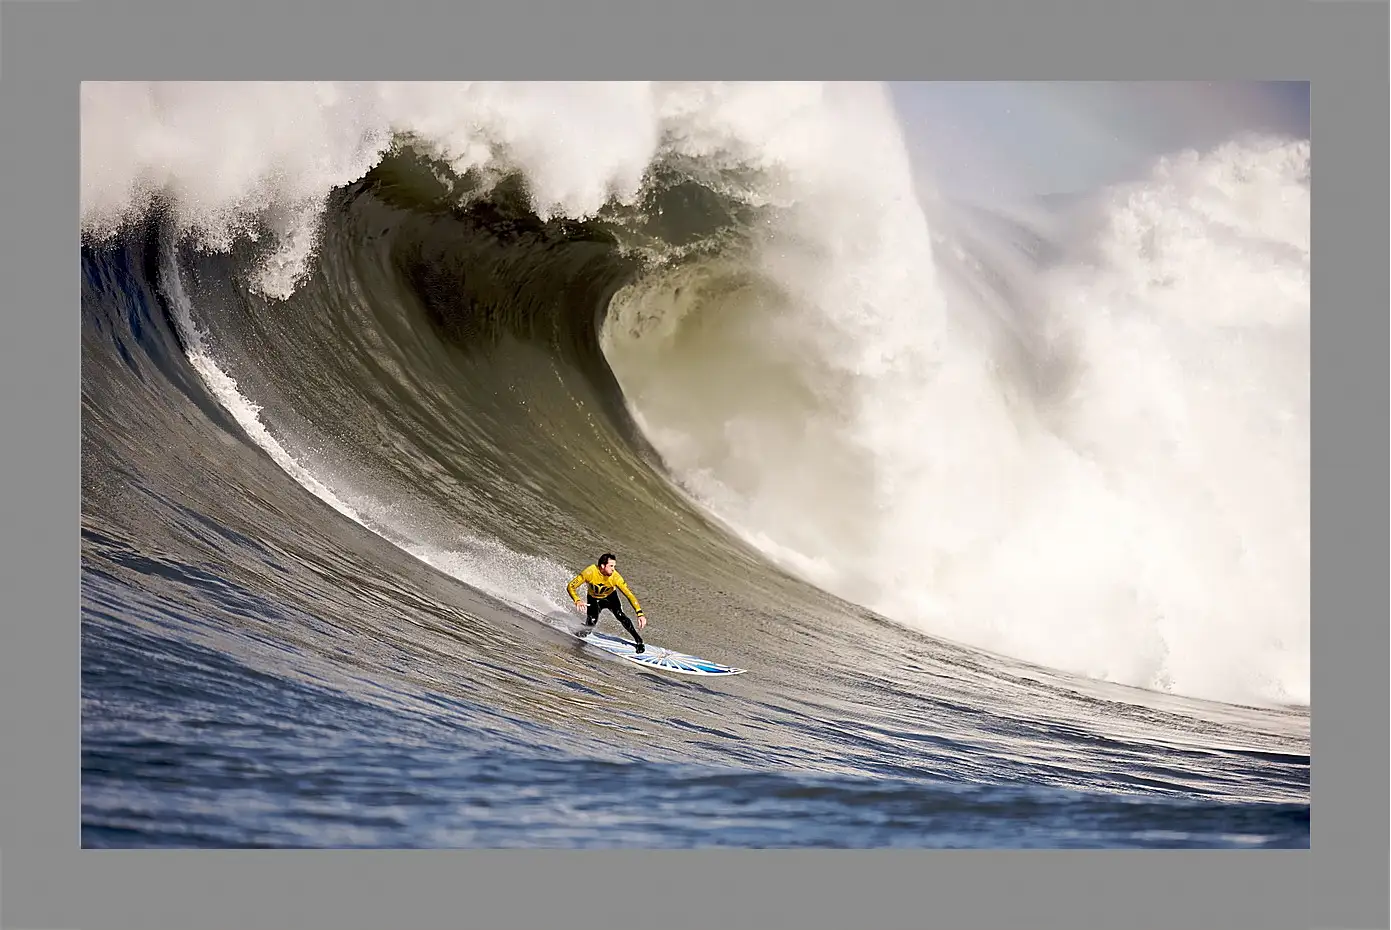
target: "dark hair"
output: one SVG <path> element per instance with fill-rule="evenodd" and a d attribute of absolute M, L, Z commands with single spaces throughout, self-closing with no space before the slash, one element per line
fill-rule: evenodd
<path fill-rule="evenodd" d="M 610 561 L 615 561 L 616 557 L 611 553 L 603 553 L 596 562 L 596 565 L 601 566 Z"/>

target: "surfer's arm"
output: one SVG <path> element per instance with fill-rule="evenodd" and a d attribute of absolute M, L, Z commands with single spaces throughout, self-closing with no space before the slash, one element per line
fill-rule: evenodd
<path fill-rule="evenodd" d="M 586 580 L 582 571 L 574 577 L 568 584 L 566 590 L 576 605 L 580 605 L 580 596 L 578 590 L 581 584 L 584 584 Z"/>
<path fill-rule="evenodd" d="M 633 593 L 627 585 L 625 581 L 619 581 L 617 585 L 627 598 L 633 607 L 635 614 L 639 617 L 643 617 L 643 610 Z"/>

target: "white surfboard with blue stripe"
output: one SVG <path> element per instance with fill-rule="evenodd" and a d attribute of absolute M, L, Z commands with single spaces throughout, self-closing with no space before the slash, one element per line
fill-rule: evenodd
<path fill-rule="evenodd" d="M 725 665 L 665 648 L 647 645 L 643 653 L 637 653 L 633 642 L 598 632 L 590 632 L 583 640 L 614 655 L 640 665 L 667 672 L 699 676 L 722 676 L 743 674 L 746 670 Z"/>

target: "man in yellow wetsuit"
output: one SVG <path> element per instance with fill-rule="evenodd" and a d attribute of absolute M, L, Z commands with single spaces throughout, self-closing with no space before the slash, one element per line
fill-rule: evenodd
<path fill-rule="evenodd" d="M 641 606 L 616 568 L 616 557 L 611 553 L 603 553 L 595 564 L 589 566 L 576 575 L 566 586 L 578 612 L 586 615 L 585 626 L 590 629 L 596 625 L 601 611 L 606 608 L 610 610 L 634 639 L 637 653 L 643 653 L 646 647 L 636 629 L 645 627 L 646 623 Z M 618 595 L 619 590 L 625 595 L 635 611 L 637 628 L 624 613 Z M 587 606 L 581 604 L 578 589 L 581 584 L 587 584 Z M 587 629 L 580 635 L 589 635 Z"/>

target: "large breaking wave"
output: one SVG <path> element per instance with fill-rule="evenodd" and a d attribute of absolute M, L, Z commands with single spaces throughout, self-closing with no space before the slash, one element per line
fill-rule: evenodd
<path fill-rule="evenodd" d="M 874 86 L 86 85 L 83 91 L 83 230 L 96 241 L 140 223 L 157 241 L 184 348 L 227 409 L 301 483 L 414 554 L 476 586 L 541 614 L 561 606 L 564 567 L 546 553 L 614 540 L 695 603 L 763 557 L 819 587 L 908 627 L 1062 670 L 1121 683 L 1228 701 L 1308 703 L 1308 158 L 1308 143 L 1253 139 L 1161 160 L 1148 178 L 1071 204 L 1042 223 L 970 211 L 917 188 L 890 102 Z"/>

